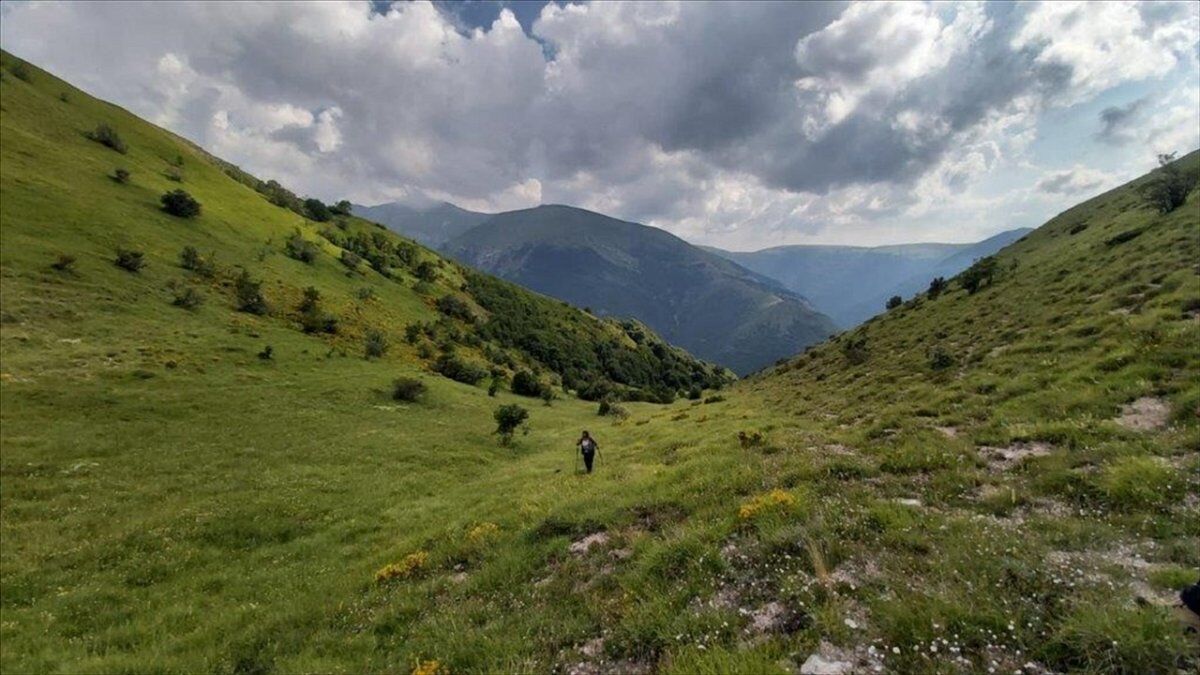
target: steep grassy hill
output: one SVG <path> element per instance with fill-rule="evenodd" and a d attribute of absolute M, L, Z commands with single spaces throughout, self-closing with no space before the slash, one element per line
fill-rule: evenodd
<path fill-rule="evenodd" d="M 833 323 L 810 306 L 807 301 L 775 283 L 659 229 L 615 219 L 585 210 L 557 204 L 498 214 L 447 243 L 442 250 L 465 263 L 546 294 L 610 315 L 636 317 L 670 340 L 702 358 L 722 364 L 742 374 L 761 368 L 833 334 Z"/>
<path fill-rule="evenodd" d="M 750 252 L 732 252 L 715 249 L 710 250 L 764 276 L 774 279 L 790 290 L 809 299 L 817 309 L 830 316 L 839 327 L 850 328 L 883 311 L 887 300 L 896 294 L 906 298 L 926 289 L 932 278 L 953 276 L 970 266 L 975 260 L 992 254 L 1028 233 L 1027 227 L 1004 232 L 972 244 L 911 244 L 868 247 L 808 245 L 781 246 Z"/>
<path fill-rule="evenodd" d="M 936 298 L 922 297 L 771 371 L 694 402 L 624 404 L 608 416 L 576 398 L 530 407 L 530 427 L 505 448 L 492 436 L 494 407 L 529 400 L 427 374 L 427 361 L 399 336 L 383 359 L 363 360 L 354 331 L 369 325 L 401 335 L 413 321 L 436 321 L 435 293 L 416 293 L 406 265 L 395 272 L 404 283 L 339 270 L 329 240 L 312 266 L 278 252 L 296 225 L 316 239 L 318 228 L 230 180 L 185 144 L 28 66 L 22 81 L 6 54 L 0 90 L 0 645 L 2 672 L 538 672 L 789 673 L 818 657 L 869 672 L 1195 672 L 1200 654 L 1168 604 L 1200 567 L 1200 194 L 1165 217 L 1146 205 L 1132 184 L 1078 206 L 999 254 L 992 274 L 956 279 Z M 221 268 L 239 261 L 266 280 L 267 299 L 279 308 L 314 278 L 341 324 L 336 336 L 305 335 L 294 318 L 237 313 L 222 282 L 203 283 L 208 301 L 194 313 L 171 306 L 178 248 L 189 243 L 217 250 Z M 157 197 L 176 183 L 157 176 L 176 154 L 184 154 L 182 185 L 205 204 L 199 219 L 183 221 L 159 215 Z M 471 291 L 505 313 L 561 306 L 495 281 L 500 292 Z M 601 442 L 597 474 L 573 474 L 571 447 L 583 427 Z M 114 124 L 130 147 L 122 156 L 80 136 L 101 120 Z M 151 263 L 138 277 L 112 266 L 113 246 L 141 246 Z M 388 387 L 397 375 L 423 377 L 430 391 L 417 402 L 394 401 Z M 462 271 L 447 263 L 432 286 L 456 291 Z M 491 344 L 508 331 L 450 324 Z M 128 185 L 103 182 L 118 162 L 134 172 Z M 367 284 L 379 295 L 355 313 L 356 289 Z M 73 272 L 49 268 L 59 252 L 76 254 Z M 1195 153 L 1179 165 L 1200 170 Z M 515 360 L 538 357 L 506 347 Z"/>
<path fill-rule="evenodd" d="M 470 211 L 446 202 L 437 203 L 424 208 L 417 207 L 398 202 L 392 202 L 369 206 L 355 205 L 353 209 L 355 215 L 383 224 L 399 234 L 413 239 L 427 246 L 438 248 L 450 240 L 485 221 L 491 214 Z"/>

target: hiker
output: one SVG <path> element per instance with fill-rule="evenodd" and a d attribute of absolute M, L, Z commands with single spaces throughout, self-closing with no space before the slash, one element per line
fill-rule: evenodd
<path fill-rule="evenodd" d="M 598 449 L 598 445 L 595 441 L 589 434 L 589 432 L 585 430 L 577 443 L 578 448 L 583 457 L 587 473 L 591 473 L 593 469 L 593 463 L 595 455 Z"/>

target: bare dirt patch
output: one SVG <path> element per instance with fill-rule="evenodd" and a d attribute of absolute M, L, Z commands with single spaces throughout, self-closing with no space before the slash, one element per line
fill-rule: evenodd
<path fill-rule="evenodd" d="M 1170 410 L 1169 406 L 1165 400 L 1155 397 L 1142 397 L 1122 407 L 1121 413 L 1115 420 L 1117 424 L 1123 427 L 1137 431 L 1155 431 L 1165 427 L 1169 418 Z"/>
<path fill-rule="evenodd" d="M 981 446 L 978 450 L 979 455 L 988 462 L 989 469 L 996 471 L 1008 471 L 1020 464 L 1028 458 L 1045 456 L 1050 454 L 1054 448 L 1050 445 L 1042 442 L 1018 442 L 1005 447 Z"/>
<path fill-rule="evenodd" d="M 597 532 L 586 536 L 572 543 L 569 547 L 569 551 L 573 554 L 582 556 L 587 554 L 593 547 L 601 547 L 608 543 L 609 539 L 609 535 L 604 532 Z"/>
<path fill-rule="evenodd" d="M 840 648 L 822 640 L 817 651 L 808 656 L 800 668 L 801 675 L 849 675 L 855 673 L 883 672 L 883 659 L 875 647 L 857 647 L 853 649 Z"/>

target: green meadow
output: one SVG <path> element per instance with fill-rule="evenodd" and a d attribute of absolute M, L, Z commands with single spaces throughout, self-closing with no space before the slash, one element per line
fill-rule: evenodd
<path fill-rule="evenodd" d="M 235 172 L 189 143 L 4 54 L 0 109 L 0 670 L 6 672 L 359 672 L 789 673 L 816 653 L 866 672 L 1193 672 L 1200 664 L 1197 637 L 1185 633 L 1173 596 L 1200 574 L 1200 193 L 1166 215 L 1146 203 L 1143 178 L 1072 208 L 1000 253 L 970 293 L 962 276 L 776 367 L 722 388 L 724 374 L 646 336 L 511 286 L 495 287 L 425 249 L 385 276 L 365 264 L 351 271 L 325 225 L 271 203 Z M 571 394 L 598 379 L 617 378 L 627 399 L 704 391 L 666 403 L 618 401 L 613 415 Z M 437 373 L 440 354 L 501 372 L 499 392 Z M 309 285 L 320 290 L 320 308 L 339 320 L 336 332 L 306 333 L 297 306 Z M 237 270 L 261 281 L 269 313 L 238 311 Z M 494 409 L 515 402 L 530 412 L 509 446 L 495 434 Z M 578 474 L 572 448 L 582 428 L 600 441 L 596 474 Z M 554 396 L 548 403 L 509 391 L 513 374 L 534 369 Z M 164 214 L 160 195 L 184 188 L 203 205 L 198 218 Z M 546 325 L 531 326 L 488 309 L 500 294 Z M 446 321 L 437 300 L 461 293 L 475 318 Z M 217 262 L 212 276 L 179 267 L 186 245 Z M 396 378 L 418 378 L 428 390 L 414 402 L 392 397 Z M 101 123 L 114 128 L 128 148 L 123 154 L 86 137 Z M 148 264 L 136 273 L 113 264 L 117 248 L 141 250 Z M 288 256 L 287 241 L 298 233 L 319 249 L 310 263 Z M 383 334 L 389 349 L 367 359 L 365 336 Z M 432 336 L 409 339 L 406 327 L 417 322 L 437 324 Z M 346 217 L 340 238 L 378 229 Z M 1200 153 L 1175 164 L 1186 176 L 1200 173 Z M 176 306 L 189 287 L 204 299 L 195 307 Z M 417 277 L 421 261 L 438 270 L 431 281 Z"/>

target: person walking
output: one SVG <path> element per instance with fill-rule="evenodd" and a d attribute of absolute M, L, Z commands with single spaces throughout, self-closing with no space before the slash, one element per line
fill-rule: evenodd
<path fill-rule="evenodd" d="M 582 454 L 587 474 L 592 473 L 594 459 L 598 449 L 598 445 L 595 441 L 589 434 L 589 432 L 585 430 L 577 443 L 578 450 Z"/>

